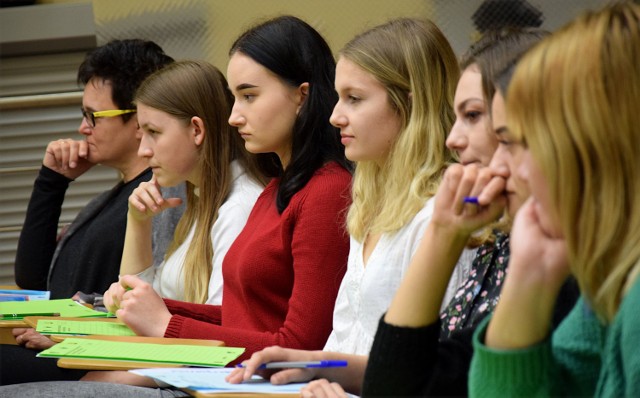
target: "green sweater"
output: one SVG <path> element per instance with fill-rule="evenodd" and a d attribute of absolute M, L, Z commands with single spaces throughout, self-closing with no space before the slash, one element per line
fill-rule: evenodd
<path fill-rule="evenodd" d="M 612 323 L 608 326 L 601 324 L 582 297 L 551 338 L 537 345 L 519 350 L 498 350 L 489 348 L 483 345 L 489 318 L 479 327 L 474 337 L 474 353 L 469 378 L 469 391 L 471 397 L 580 396 L 619 397 L 640 397 L 640 313 L 640 281 L 637 281 L 624 299 Z"/>

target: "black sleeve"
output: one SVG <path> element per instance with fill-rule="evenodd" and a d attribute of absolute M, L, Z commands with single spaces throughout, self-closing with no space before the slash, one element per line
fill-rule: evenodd
<path fill-rule="evenodd" d="M 35 181 L 34 186 L 27 210 L 26 216 L 18 242 L 15 264 L 15 279 L 18 286 L 25 289 L 46 290 L 47 284 L 47 278 L 51 261 L 55 250 L 58 225 L 65 194 L 71 180 L 60 174 L 44 166 L 43 165 Z"/>
<path fill-rule="evenodd" d="M 438 340 L 440 329 L 440 322 L 417 328 L 399 327 L 384 323 L 384 314 L 378 327 L 368 362 L 364 379 L 362 393 L 362 397 L 383 396 L 468 396 L 468 374 L 473 353 L 472 342 L 475 326 L 465 328 L 451 334 L 449 338 Z M 555 306 L 552 325 L 554 330 L 572 309 L 580 295 L 575 279 L 570 277 L 562 287 Z"/>
<path fill-rule="evenodd" d="M 439 341 L 440 327 L 439 321 L 428 326 L 417 328 L 398 327 L 384 323 L 384 316 L 380 321 L 367 365 L 362 392 L 362 397 L 377 396 L 442 396 L 446 395 L 463 396 L 467 394 L 467 377 L 473 351 L 472 346 L 473 329 L 469 328 L 453 333 L 449 339 Z"/>

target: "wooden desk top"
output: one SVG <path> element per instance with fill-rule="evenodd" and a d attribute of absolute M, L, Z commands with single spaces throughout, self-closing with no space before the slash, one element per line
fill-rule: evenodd
<path fill-rule="evenodd" d="M 22 290 L 19 286 L 15 285 L 0 285 L 0 290 Z"/>
<path fill-rule="evenodd" d="M 0 344 L 17 345 L 17 343 L 12 333 L 12 328 L 19 328 L 30 327 L 24 320 L 21 319 L 17 320 L 0 320 Z"/>

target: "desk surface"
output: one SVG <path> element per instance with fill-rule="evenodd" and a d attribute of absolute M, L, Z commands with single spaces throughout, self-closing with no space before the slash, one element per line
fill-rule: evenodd
<path fill-rule="evenodd" d="M 19 286 L 15 285 L 0 285 L 0 290 L 22 290 Z"/>
<path fill-rule="evenodd" d="M 0 344 L 17 345 L 17 343 L 12 333 L 12 328 L 18 328 L 31 327 L 23 320 L 0 320 Z"/>

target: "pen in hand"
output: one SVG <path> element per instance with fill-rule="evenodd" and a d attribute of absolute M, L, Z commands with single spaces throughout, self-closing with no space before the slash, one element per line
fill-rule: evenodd
<path fill-rule="evenodd" d="M 274 369 L 297 368 L 315 368 L 338 367 L 347 367 L 347 360 L 323 360 L 321 361 L 304 361 L 282 362 L 272 362 L 260 365 L 257 369 Z M 242 364 L 238 364 L 237 367 L 243 368 L 246 367 Z"/>

